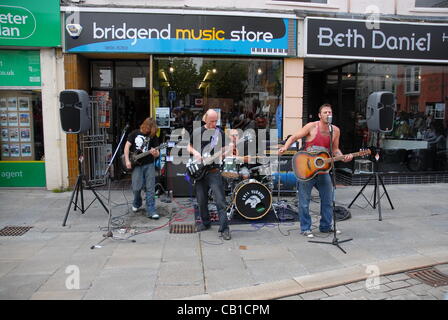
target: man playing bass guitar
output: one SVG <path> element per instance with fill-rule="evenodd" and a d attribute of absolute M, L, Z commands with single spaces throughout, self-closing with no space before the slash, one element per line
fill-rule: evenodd
<path fill-rule="evenodd" d="M 299 216 L 301 228 L 301 234 L 309 238 L 314 238 L 311 228 L 311 217 L 309 213 L 309 206 L 311 198 L 311 192 L 313 187 L 317 188 L 319 192 L 320 202 L 320 213 L 321 217 L 319 225 L 319 231 L 323 233 L 333 232 L 332 228 L 333 206 L 333 191 L 331 178 L 328 172 L 320 172 L 311 179 L 307 180 L 298 179 L 298 188 Z M 332 108 L 330 104 L 323 104 L 319 109 L 319 121 L 310 122 L 300 129 L 293 135 L 288 138 L 284 146 L 279 149 L 279 153 L 282 154 L 290 147 L 290 145 L 300 139 L 305 137 L 305 150 L 309 152 L 317 152 L 324 151 L 329 152 L 330 148 L 330 137 L 329 124 L 333 129 L 333 139 L 332 144 L 333 156 L 343 156 L 342 162 L 350 162 L 354 156 L 350 154 L 344 157 L 339 147 L 340 129 L 329 122 L 329 116 L 332 116 Z"/>
<path fill-rule="evenodd" d="M 214 161 L 206 166 L 203 175 L 195 181 L 195 188 L 196 196 L 199 208 L 199 213 L 203 223 L 197 227 L 197 231 L 203 231 L 209 229 L 211 226 L 210 216 L 208 208 L 208 191 L 211 189 L 217 207 L 219 218 L 219 232 L 224 240 L 230 240 L 231 238 L 226 210 L 226 204 L 224 187 L 220 170 L 221 156 Z M 203 162 L 206 153 L 210 153 L 211 157 L 215 152 L 220 153 L 226 140 L 224 132 L 217 126 L 218 117 L 218 113 L 210 108 L 203 117 L 204 125 L 194 130 L 191 136 L 190 143 L 187 148 L 188 152 L 193 155 L 197 162 Z"/>

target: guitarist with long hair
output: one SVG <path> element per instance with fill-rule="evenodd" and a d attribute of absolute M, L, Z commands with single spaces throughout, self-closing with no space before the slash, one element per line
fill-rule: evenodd
<path fill-rule="evenodd" d="M 142 205 L 141 189 L 142 190 L 144 186 L 146 190 L 146 205 L 147 217 L 153 219 L 158 219 L 159 217 L 156 211 L 155 204 L 155 169 L 154 160 L 160 155 L 159 151 L 155 148 L 159 146 L 159 141 L 156 134 L 158 128 L 155 120 L 148 117 L 143 122 L 138 129 L 136 129 L 129 134 L 124 149 L 125 160 L 127 169 L 133 169 L 132 174 L 132 187 L 134 198 L 132 208 L 133 212 L 137 212 Z M 142 158 L 133 166 L 130 159 L 130 152 L 137 153 L 143 153 L 147 151 L 148 155 Z"/>
<path fill-rule="evenodd" d="M 211 228 L 211 222 L 208 207 L 208 191 L 211 189 L 217 208 L 219 217 L 219 229 L 218 231 L 224 240 L 230 240 L 231 238 L 226 210 L 226 204 L 224 187 L 220 170 L 221 157 L 204 167 L 204 173 L 200 178 L 195 181 L 195 191 L 202 223 L 197 226 L 197 231 L 203 231 Z M 187 148 L 188 152 L 193 155 L 196 161 L 200 163 L 205 161 L 207 152 L 212 156 L 216 152 L 222 152 L 225 141 L 229 141 L 225 136 L 224 132 L 217 126 L 218 117 L 218 113 L 210 108 L 204 115 L 203 119 L 204 125 L 193 130 L 191 137 L 190 143 Z"/>
<path fill-rule="evenodd" d="M 309 211 L 309 206 L 311 198 L 312 187 L 316 187 L 319 192 L 320 200 L 320 213 L 321 217 L 319 225 L 319 231 L 323 233 L 328 233 L 333 232 L 332 228 L 333 206 L 333 194 L 332 181 L 328 172 L 320 172 L 312 178 L 307 180 L 298 179 L 298 188 L 299 216 L 301 228 L 301 234 L 309 238 L 314 238 L 311 228 L 312 223 Z M 290 145 L 300 139 L 305 138 L 305 150 L 309 152 L 319 152 L 324 151 L 329 153 L 330 147 L 330 135 L 329 126 L 331 125 L 333 129 L 333 137 L 332 146 L 333 156 L 343 156 L 342 162 L 350 162 L 353 158 L 353 154 L 343 155 L 339 147 L 340 129 L 329 121 L 329 116 L 332 116 L 332 108 L 330 104 L 323 104 L 319 109 L 319 121 L 310 122 L 300 129 L 293 135 L 288 138 L 284 146 L 279 149 L 279 153 L 282 154 L 290 147 Z"/>

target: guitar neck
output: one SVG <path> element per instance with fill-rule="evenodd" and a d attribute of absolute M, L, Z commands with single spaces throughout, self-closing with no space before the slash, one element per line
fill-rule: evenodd
<path fill-rule="evenodd" d="M 334 161 L 334 162 L 343 160 L 346 155 L 340 155 L 335 157 L 326 159 L 325 162 L 330 162 Z M 368 154 L 364 151 L 359 151 L 361 152 L 351 153 L 352 154 L 354 158 L 357 157 L 362 156 Z"/>
<path fill-rule="evenodd" d="M 139 159 L 144 157 L 150 154 L 150 151 L 146 151 L 146 152 L 141 153 L 134 156 L 135 161 L 136 160 L 140 160 Z M 154 148 L 156 150 L 158 150 L 164 147 L 165 144 L 161 144 L 163 145 L 160 145 Z"/>

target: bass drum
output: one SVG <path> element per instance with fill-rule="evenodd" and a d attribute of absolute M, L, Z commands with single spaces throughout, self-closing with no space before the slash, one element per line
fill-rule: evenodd
<path fill-rule="evenodd" d="M 270 211 L 272 204 L 272 196 L 270 190 L 263 184 L 254 179 L 250 179 L 239 182 L 236 186 L 233 193 L 232 200 L 239 214 L 244 218 L 252 220 L 260 219 Z"/>

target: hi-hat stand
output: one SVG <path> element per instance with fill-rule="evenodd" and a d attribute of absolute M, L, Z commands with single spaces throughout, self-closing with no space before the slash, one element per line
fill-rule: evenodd
<path fill-rule="evenodd" d="M 375 159 L 374 164 L 374 171 L 367 181 L 352 201 L 348 206 L 349 209 L 360 195 L 362 195 L 370 206 L 374 209 L 378 206 L 379 221 L 382 221 L 381 202 L 381 197 L 385 194 L 393 211 L 394 207 L 384 184 L 383 180 L 378 172 L 378 162 L 380 157 L 379 138 L 379 131 L 377 134 L 377 143 L 376 154 L 374 158 Z M 374 180 L 373 203 L 369 201 L 363 193 L 364 190 L 369 184 L 372 179 Z M 384 192 L 382 196 L 380 194 L 379 182 L 380 182 Z"/>
<path fill-rule="evenodd" d="M 96 192 L 94 188 L 87 179 L 84 174 L 83 163 L 84 157 L 81 151 L 79 140 L 79 135 L 77 143 L 79 159 L 78 157 L 79 174 L 73 191 L 70 200 L 62 225 L 62 226 L 66 226 L 66 222 L 72 205 L 73 203 L 73 209 L 75 212 L 78 208 L 81 212 L 81 215 L 85 213 L 93 203 L 96 200 L 98 200 L 104 209 L 109 212 L 108 208 L 105 205 L 99 196 Z M 92 191 L 95 197 L 87 207 L 85 207 L 84 200 L 84 195 L 83 191 L 84 191 L 83 183 L 85 183 L 88 189 Z M 80 197 L 81 206 L 78 206 L 78 200 Z"/>
<path fill-rule="evenodd" d="M 107 232 L 103 235 L 103 239 L 96 244 L 91 246 L 91 249 L 98 248 L 100 244 L 101 243 L 107 239 L 118 240 L 122 241 L 124 240 L 128 240 L 132 242 L 136 242 L 136 240 L 132 239 L 132 240 L 121 238 L 115 238 L 111 229 L 112 211 L 110 202 L 111 196 L 111 180 L 110 169 L 113 163 L 117 153 L 124 139 L 124 137 L 129 126 L 127 124 L 123 130 L 123 131 L 118 145 L 104 173 L 108 182 L 108 210 L 107 208 L 108 214 L 108 227 Z"/>
<path fill-rule="evenodd" d="M 346 251 L 338 244 L 353 240 L 352 238 L 344 240 L 339 240 L 336 235 L 337 234 L 336 223 L 335 205 L 336 177 L 335 168 L 334 164 L 334 160 L 332 156 L 330 156 L 331 160 L 332 176 L 332 185 L 333 199 L 332 203 L 333 215 L 333 239 L 331 242 L 311 240 L 308 242 L 316 243 L 331 244 L 336 246 L 346 255 Z M 333 153 L 333 128 L 330 120 L 329 124 L 330 142 L 330 155 L 334 154 Z"/>

